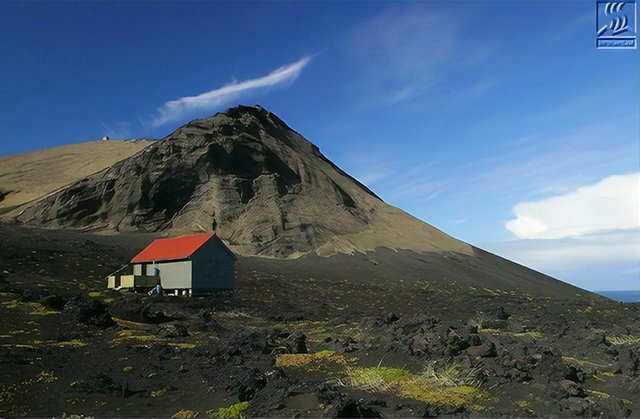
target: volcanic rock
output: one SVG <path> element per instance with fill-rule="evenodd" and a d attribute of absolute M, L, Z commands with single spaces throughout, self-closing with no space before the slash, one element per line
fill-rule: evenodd
<path fill-rule="evenodd" d="M 385 203 L 367 188 L 334 165 L 316 147 L 286 125 L 280 118 L 260 107 L 239 106 L 209 118 L 190 122 L 161 141 L 155 142 L 136 154 L 102 171 L 79 181 L 29 206 L 16 217 L 19 222 L 57 228 L 84 228 L 124 231 L 169 231 L 173 233 L 213 230 L 239 254 L 292 257 L 311 252 L 323 254 L 369 250 L 382 246 L 440 252 L 444 251 L 472 254 L 471 247 Z"/>

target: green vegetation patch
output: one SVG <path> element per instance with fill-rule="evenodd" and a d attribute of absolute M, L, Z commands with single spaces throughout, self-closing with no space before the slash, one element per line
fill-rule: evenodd
<path fill-rule="evenodd" d="M 463 368 L 457 364 L 439 365 L 434 362 L 427 364 L 421 372 L 416 374 L 401 368 L 396 368 L 387 366 L 363 367 L 357 365 L 357 359 L 353 358 L 349 359 L 332 351 L 324 351 L 312 354 L 286 354 L 276 357 L 276 366 L 288 372 L 300 372 L 311 373 L 325 377 L 338 378 L 345 386 L 374 393 L 384 393 L 416 400 L 436 406 L 449 407 L 456 409 L 465 406 L 477 411 L 482 410 L 481 402 L 489 400 L 487 394 L 480 389 L 480 382 L 477 378 L 477 370 L 472 368 Z"/>
<path fill-rule="evenodd" d="M 284 354 L 276 357 L 276 367 L 286 369 L 300 370 L 311 373 L 319 373 L 332 376 L 345 374 L 349 361 L 343 356 L 334 351 L 326 350 L 310 354 Z"/>
<path fill-rule="evenodd" d="M 356 388 L 362 389 L 368 391 L 381 392 L 385 392 L 397 385 L 403 380 L 410 379 L 413 375 L 404 369 L 388 367 L 379 367 L 367 368 L 358 367 L 349 369 L 348 373 L 351 385 Z"/>
<path fill-rule="evenodd" d="M 475 369 L 464 369 L 455 364 L 440 366 L 433 362 L 426 365 L 423 371 L 418 374 L 414 374 L 404 369 L 386 367 L 366 368 L 353 368 L 349 370 L 350 385 L 355 388 L 376 392 L 390 393 L 400 397 L 409 398 L 433 405 L 440 406 L 445 406 L 457 409 L 463 406 L 474 406 L 475 410 L 480 410 L 476 404 L 485 395 L 479 388 L 480 383 Z"/>
<path fill-rule="evenodd" d="M 211 410 L 207 411 L 207 415 L 211 417 L 219 418 L 224 419 L 239 419 L 244 417 L 243 412 L 249 407 L 249 401 L 244 402 L 236 403 L 227 407 L 220 408 L 216 410 Z"/>
<path fill-rule="evenodd" d="M 469 386 L 443 387 L 439 387 L 433 384 L 422 382 L 419 380 L 402 381 L 397 389 L 397 394 L 401 396 L 421 401 L 425 403 L 437 406 L 446 406 L 456 409 L 465 406 L 471 406 L 475 400 L 479 398 L 480 392 L 477 388 Z"/>

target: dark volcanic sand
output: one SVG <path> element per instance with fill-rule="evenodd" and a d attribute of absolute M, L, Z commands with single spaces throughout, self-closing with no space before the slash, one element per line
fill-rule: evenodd
<path fill-rule="evenodd" d="M 473 415 L 636 415 L 640 413 L 640 305 L 620 303 L 538 276 L 524 284 L 516 265 L 480 251 L 480 258 L 451 254 L 447 258 L 381 249 L 374 253 L 293 260 L 239 258 L 236 291 L 202 298 L 158 298 L 105 291 L 105 276 L 121 266 L 153 237 L 144 235 L 99 236 L 70 232 L 35 230 L 0 226 L 0 391 L 0 415 L 170 415 L 186 409 L 204 416 L 234 403 L 248 401 L 244 415 L 400 416 L 466 413 Z M 388 386 L 356 385 L 344 372 L 378 366 L 399 368 L 416 375 L 433 360 L 470 373 L 479 384 L 473 399 L 456 400 L 437 392 L 429 401 L 403 393 L 398 382 Z M 338 372 L 324 364 L 290 368 L 282 353 L 329 351 L 338 361 Z M 473 275 L 482 267 L 483 276 Z"/>

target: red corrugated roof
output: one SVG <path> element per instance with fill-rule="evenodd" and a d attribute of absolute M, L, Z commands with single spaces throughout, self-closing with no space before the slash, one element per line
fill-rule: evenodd
<path fill-rule="evenodd" d="M 215 235 L 212 231 L 208 233 L 189 235 L 173 238 L 157 239 L 154 241 L 131 260 L 131 263 L 137 263 L 159 261 L 176 260 L 185 259 L 189 257 L 205 243 Z"/>

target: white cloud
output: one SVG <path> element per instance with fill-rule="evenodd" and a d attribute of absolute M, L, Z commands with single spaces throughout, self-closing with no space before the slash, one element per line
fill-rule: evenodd
<path fill-rule="evenodd" d="M 602 231 L 640 228 L 640 173 L 633 173 L 608 177 L 595 184 L 586 186 L 566 194 L 536 201 L 520 203 L 513 207 L 517 217 L 507 222 L 505 226 L 517 237 L 523 239 L 557 239 L 587 235 Z"/>
<path fill-rule="evenodd" d="M 519 239 L 487 245 L 490 250 L 532 268 L 589 289 L 638 289 L 640 282 L 636 271 L 640 263 L 640 172 L 621 175 L 609 176 L 596 183 L 580 187 L 563 194 L 535 201 L 519 203 L 513 208 L 517 218 L 508 221 L 504 226 Z"/>
<path fill-rule="evenodd" d="M 210 111 L 223 104 L 232 101 L 241 95 L 257 89 L 272 87 L 278 85 L 292 83 L 299 75 L 305 66 L 311 61 L 311 57 L 305 57 L 294 63 L 280 67 L 265 76 L 240 82 L 235 81 L 219 88 L 194 96 L 183 97 L 178 99 L 166 102 L 162 107 L 158 108 L 158 115 L 152 119 L 151 125 L 157 127 L 168 123 L 177 121 L 198 111 Z"/>
<path fill-rule="evenodd" d="M 624 261 L 640 261 L 640 231 L 636 229 L 625 229 L 600 232 L 579 237 L 556 239 L 535 239 L 508 241 L 494 246 L 504 255 L 517 261 L 544 271 L 572 270 L 587 264 L 596 264 L 605 262 Z"/>

